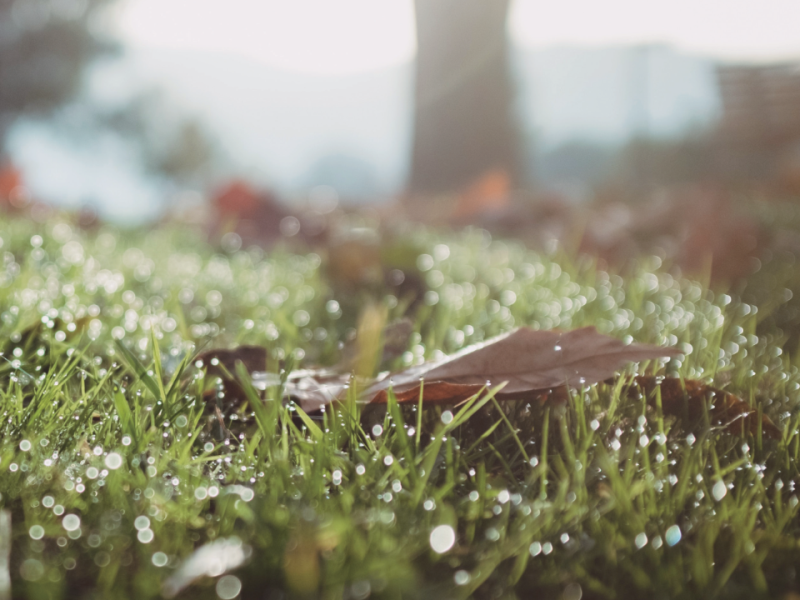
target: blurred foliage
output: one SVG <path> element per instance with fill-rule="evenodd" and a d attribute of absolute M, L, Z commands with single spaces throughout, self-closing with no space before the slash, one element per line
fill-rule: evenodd
<path fill-rule="evenodd" d="M 45 113 L 60 105 L 78 92 L 84 67 L 94 58 L 115 48 L 113 43 L 99 33 L 102 23 L 103 12 L 114 0 L 0 0 L 0 115 L 0 142 L 13 120 L 22 115 Z"/>

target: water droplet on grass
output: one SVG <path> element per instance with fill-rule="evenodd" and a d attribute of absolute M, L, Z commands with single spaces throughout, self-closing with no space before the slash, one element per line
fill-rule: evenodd
<path fill-rule="evenodd" d="M 432 530 L 429 540 L 431 548 L 437 553 L 441 554 L 445 553 L 451 549 L 455 542 L 455 531 L 450 525 L 440 525 Z"/>
<path fill-rule="evenodd" d="M 122 456 L 115 452 L 111 452 L 113 453 L 109 453 L 104 462 L 108 469 L 115 470 L 122 466 L 123 462 Z"/>
<path fill-rule="evenodd" d="M 454 582 L 458 585 L 465 585 L 469 582 L 471 578 L 469 572 L 462 570 L 458 570 L 454 575 Z"/>
<path fill-rule="evenodd" d="M 722 480 L 718 480 L 715 484 L 712 489 L 712 495 L 717 502 L 721 501 L 725 497 L 727 493 L 727 488 L 725 484 Z"/>
<path fill-rule="evenodd" d="M 665 540 L 668 546 L 674 546 L 681 540 L 682 534 L 679 525 L 673 525 L 668 528 L 665 534 Z"/>
<path fill-rule="evenodd" d="M 81 523 L 80 517 L 74 514 L 67 514 L 62 520 L 62 525 L 65 530 L 69 532 L 79 530 Z"/>
<path fill-rule="evenodd" d="M 582 590 L 581 586 L 577 583 L 573 582 L 573 583 L 568 584 L 565 588 L 562 596 L 563 600 L 581 600 L 582 596 Z"/>
<path fill-rule="evenodd" d="M 218 580 L 216 587 L 217 596 L 222 600 L 232 600 L 240 594 L 242 587 L 241 581 L 235 575 L 225 575 Z"/>
<path fill-rule="evenodd" d="M 141 543 L 146 544 L 150 543 L 154 538 L 154 533 L 149 529 L 141 529 L 137 534 L 137 538 Z"/>

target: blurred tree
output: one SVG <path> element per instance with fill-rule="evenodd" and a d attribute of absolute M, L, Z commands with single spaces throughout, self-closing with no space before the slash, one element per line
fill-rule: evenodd
<path fill-rule="evenodd" d="M 43 114 L 62 104 L 79 90 L 84 68 L 91 59 L 114 48 L 113 43 L 92 33 L 92 26 L 103 8 L 115 0 L 0 0 L 0 150 L 11 123 L 19 116 Z"/>
<path fill-rule="evenodd" d="M 460 189 L 490 170 L 505 170 L 512 184 L 520 180 L 522 159 L 520 138 L 513 113 L 513 87 L 511 82 L 506 24 L 510 0 L 415 0 L 417 40 L 414 137 L 410 181 L 411 192 L 437 192 Z"/>
<path fill-rule="evenodd" d="M 214 148 L 209 136 L 198 121 L 188 119 L 179 123 L 171 141 L 167 147 L 163 148 L 160 152 L 144 147 L 144 158 L 151 170 L 175 181 L 186 183 L 203 179 L 202 174 L 214 164 Z"/>

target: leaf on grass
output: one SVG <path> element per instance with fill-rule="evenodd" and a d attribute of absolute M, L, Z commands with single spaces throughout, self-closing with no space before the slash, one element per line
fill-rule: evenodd
<path fill-rule="evenodd" d="M 326 370 L 302 370 L 291 373 L 285 385 L 285 395 L 295 401 L 307 413 L 316 413 L 323 407 L 339 400 L 343 400 L 347 392 L 351 379 L 350 374 L 339 374 Z"/>
<path fill-rule="evenodd" d="M 209 375 L 217 375 L 223 377 L 236 373 L 236 362 L 241 361 L 249 373 L 266 371 L 268 354 L 266 348 L 252 345 L 243 345 L 232 349 L 212 349 L 199 354 L 195 359 L 207 366 Z"/>
<path fill-rule="evenodd" d="M 412 367 L 373 383 L 363 379 L 358 381 L 361 401 L 376 404 L 386 403 L 389 389 L 393 391 L 399 403 L 418 403 L 421 392 L 423 402 L 429 404 L 457 404 L 476 394 L 489 385 L 507 384 L 496 397 L 501 400 L 521 399 L 555 403 L 565 402 L 568 389 L 611 380 L 626 363 L 673 356 L 680 353 L 678 349 L 642 344 L 626 344 L 615 338 L 600 334 L 593 326 L 569 331 L 537 331 L 524 327 L 466 348 L 450 357 Z M 662 411 L 690 423 L 702 420 L 707 406 L 712 425 L 725 427 L 731 433 L 747 431 L 757 436 L 759 428 L 764 436 L 774 439 L 782 437 L 780 429 L 764 414 L 759 422 L 758 412 L 733 394 L 707 385 L 700 381 L 666 377 L 634 376 L 626 387 L 628 396 L 636 397 L 643 393 L 651 404 L 655 403 L 656 389 L 660 388 Z M 352 378 L 340 368 L 292 371 L 285 383 L 284 395 L 295 401 L 308 413 L 318 412 L 321 408 L 345 397 Z M 282 384 L 278 374 L 265 372 L 266 350 L 260 347 L 243 346 L 232 350 L 213 350 L 199 356 L 209 367 L 209 372 L 225 377 L 236 371 L 235 363 L 239 360 L 251 375 L 253 386 L 262 391 Z"/>
<path fill-rule="evenodd" d="M 399 357 L 409 348 L 410 342 L 414 329 L 413 324 L 409 319 L 405 318 L 389 323 L 384 326 L 385 314 L 382 319 L 374 319 L 375 315 L 374 311 L 367 310 L 362 314 L 357 336 L 345 343 L 341 353 L 341 359 L 335 369 L 344 372 L 354 371 L 372 374 L 369 367 L 363 368 L 364 363 L 368 361 L 374 363 L 378 358 L 377 363 L 381 368 Z M 373 319 L 372 325 L 367 317 L 371 312 Z"/>
<path fill-rule="evenodd" d="M 370 387 L 364 394 L 370 402 L 386 403 L 388 389 L 392 389 L 400 402 L 415 402 L 419 399 L 420 380 L 424 380 L 423 402 L 452 404 L 469 397 L 485 386 L 508 382 L 498 399 L 520 399 L 540 396 L 544 393 L 563 386 L 576 387 L 598 383 L 614 376 L 617 371 L 628 363 L 673 356 L 680 354 L 678 349 L 635 343 L 627 344 L 618 339 L 601 334 L 592 326 L 564 332 L 555 330 L 543 331 L 524 327 L 469 347 L 442 360 L 415 366 L 386 378 Z"/>
<path fill-rule="evenodd" d="M 660 378 L 652 376 L 635 376 L 627 389 L 630 396 L 644 393 L 651 403 L 655 402 L 656 388 L 660 388 L 662 411 L 666 414 L 680 418 L 692 423 L 700 421 L 704 418 L 704 407 L 707 406 L 712 425 L 725 427 L 730 433 L 740 433 L 744 430 L 756 436 L 760 427 L 764 436 L 774 439 L 780 439 L 782 435 L 781 431 L 768 416 L 763 415 L 759 424 L 758 412 L 737 396 L 729 392 L 712 387 L 698 380 L 682 380 L 674 377 Z"/>

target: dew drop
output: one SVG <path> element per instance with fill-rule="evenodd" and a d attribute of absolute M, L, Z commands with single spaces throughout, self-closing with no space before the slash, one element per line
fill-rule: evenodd
<path fill-rule="evenodd" d="M 74 514 L 66 514 L 62 520 L 62 525 L 65 530 L 69 532 L 79 530 L 81 523 L 80 517 Z"/>
<path fill-rule="evenodd" d="M 242 587 L 241 581 L 235 575 L 225 575 L 218 580 L 216 587 L 217 596 L 222 600 L 232 600 L 240 594 Z"/>
<path fill-rule="evenodd" d="M 668 546 L 675 546 L 681 540 L 682 534 L 680 529 L 678 525 L 673 525 L 668 528 L 665 534 L 665 540 Z"/>
<path fill-rule="evenodd" d="M 107 455 L 104 462 L 108 469 L 115 470 L 122 466 L 123 462 L 122 456 L 116 452 L 112 452 Z"/>
<path fill-rule="evenodd" d="M 440 525 L 432 530 L 429 540 L 431 548 L 438 554 L 444 554 L 452 548 L 455 542 L 455 531 L 450 525 Z"/>
<path fill-rule="evenodd" d="M 726 495 L 728 490 L 723 480 L 718 480 L 714 485 L 712 489 L 712 495 L 717 502 L 721 501 Z"/>

